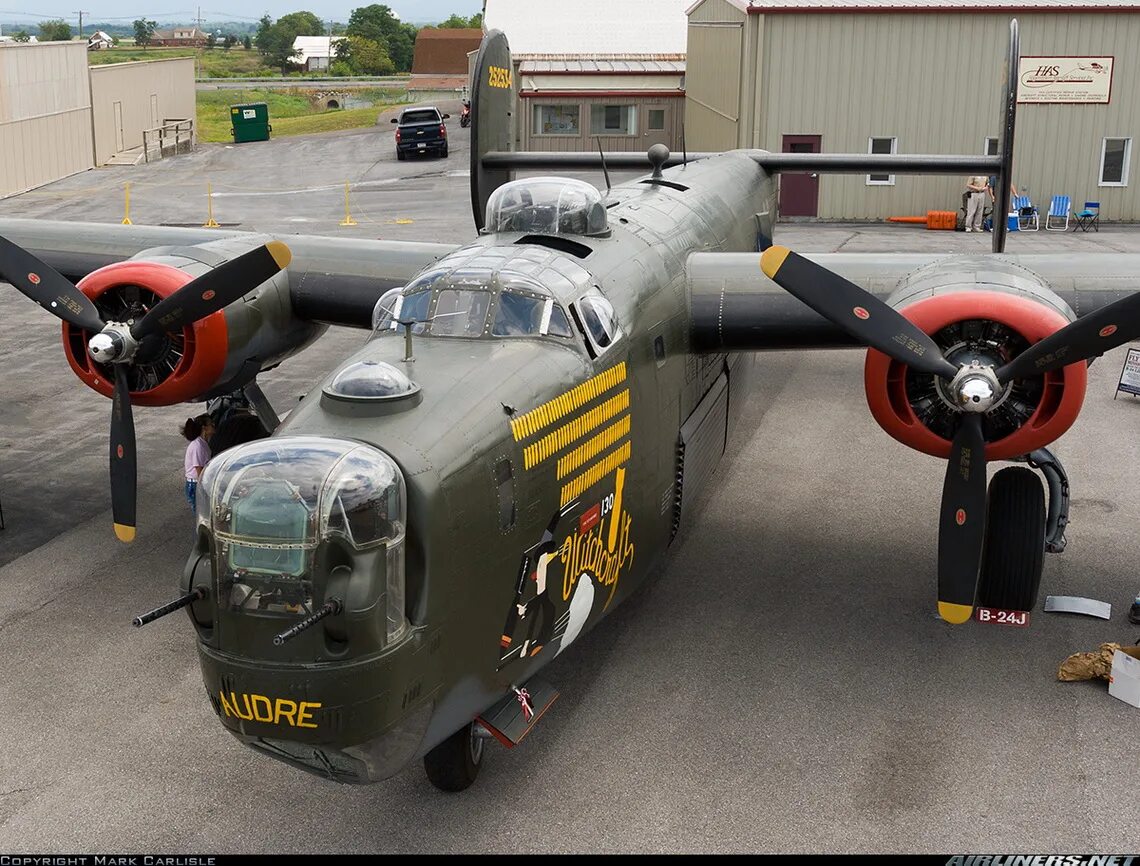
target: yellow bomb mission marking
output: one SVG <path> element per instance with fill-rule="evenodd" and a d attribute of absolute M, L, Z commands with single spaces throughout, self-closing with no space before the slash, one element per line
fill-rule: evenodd
<path fill-rule="evenodd" d="M 220 691 L 219 696 L 222 708 L 226 715 L 246 721 L 255 721 L 281 725 L 283 720 L 291 727 L 317 729 L 319 724 L 312 722 L 312 711 L 320 708 L 323 704 L 312 702 L 300 702 L 279 698 L 274 700 L 262 695 L 237 694 L 231 690 L 228 701 L 225 693 Z"/>
<path fill-rule="evenodd" d="M 600 395 L 625 381 L 627 376 L 626 363 L 622 361 L 616 365 L 584 382 L 563 394 L 515 419 L 509 423 L 516 443 L 555 423 L 562 418 L 580 408 Z"/>

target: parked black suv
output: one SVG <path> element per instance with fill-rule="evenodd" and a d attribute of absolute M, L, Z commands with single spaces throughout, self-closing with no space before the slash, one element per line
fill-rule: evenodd
<path fill-rule="evenodd" d="M 450 118 L 449 114 L 441 114 L 438 109 L 432 106 L 421 106 L 402 110 L 398 118 L 393 118 L 391 122 L 398 125 L 395 135 L 397 159 L 404 160 L 409 153 L 418 153 L 433 152 L 442 157 L 448 157 L 447 129 L 444 120 Z"/>

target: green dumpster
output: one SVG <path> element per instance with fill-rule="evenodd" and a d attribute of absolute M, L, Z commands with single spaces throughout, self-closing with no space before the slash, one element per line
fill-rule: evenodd
<path fill-rule="evenodd" d="M 265 102 L 231 105 L 232 136 L 235 143 L 269 140 L 272 127 L 269 123 L 268 106 Z"/>

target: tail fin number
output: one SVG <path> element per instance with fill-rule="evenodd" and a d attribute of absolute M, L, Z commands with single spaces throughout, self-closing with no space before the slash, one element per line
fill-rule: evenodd
<path fill-rule="evenodd" d="M 508 69 L 492 65 L 488 67 L 489 75 L 488 82 L 489 86 L 497 88 L 507 89 L 511 89 L 511 71 Z"/>

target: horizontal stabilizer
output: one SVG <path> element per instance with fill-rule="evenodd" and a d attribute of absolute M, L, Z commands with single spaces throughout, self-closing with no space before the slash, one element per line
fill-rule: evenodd
<path fill-rule="evenodd" d="M 965 154 L 961 155 L 834 153 L 776 153 L 759 150 L 736 151 L 746 155 L 772 173 L 786 171 L 831 173 L 950 174 L 995 174 L 1001 167 L 1001 157 Z M 649 169 L 652 164 L 646 152 L 507 152 L 486 152 L 481 159 L 485 168 L 503 171 L 528 170 L 583 170 L 608 168 L 632 170 Z M 667 168 L 683 164 L 687 157 L 680 153 L 671 153 L 662 166 Z M 715 153 L 689 153 L 686 160 L 693 161 L 719 155 Z"/>

